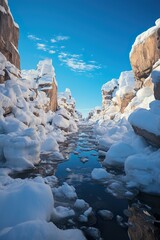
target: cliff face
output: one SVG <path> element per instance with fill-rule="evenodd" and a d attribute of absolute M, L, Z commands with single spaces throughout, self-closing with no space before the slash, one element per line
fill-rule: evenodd
<path fill-rule="evenodd" d="M 20 59 L 18 51 L 19 28 L 17 24 L 15 23 L 9 8 L 7 0 L 0 0 L 0 52 L 2 53 L 0 56 L 0 83 L 3 83 L 9 79 L 18 78 L 22 75 L 22 77 L 27 78 L 32 86 L 34 91 L 41 91 L 45 92 L 48 98 L 48 103 L 44 102 L 44 107 L 46 111 L 51 110 L 56 112 L 57 106 L 57 86 L 55 77 L 55 73 L 54 69 L 52 65 L 52 60 L 48 60 L 40 61 L 37 67 L 37 70 L 26 71 L 25 74 L 19 71 L 20 67 Z"/>
<path fill-rule="evenodd" d="M 51 59 L 45 59 L 47 60 L 40 61 L 37 66 L 37 69 L 35 70 L 23 70 L 21 73 L 21 74 L 23 78 L 28 80 L 33 89 L 36 89 L 36 91 L 41 91 L 45 92 L 48 98 L 48 102 L 46 103 L 44 103 L 44 107 L 45 111 L 51 110 L 52 111 L 56 111 L 57 109 L 57 85 L 54 67 L 53 67 Z"/>
<path fill-rule="evenodd" d="M 0 0 L 0 52 L 5 56 L 7 60 L 17 67 L 19 70 L 20 68 L 20 59 L 19 54 L 17 49 L 18 49 L 19 30 L 18 25 L 15 23 L 13 18 L 11 14 L 6 0 Z"/>
<path fill-rule="evenodd" d="M 153 27 L 149 29 L 145 32 L 141 34 L 136 38 L 135 42 L 132 47 L 132 49 L 130 53 L 130 60 L 133 71 L 135 75 L 136 81 L 136 87 L 137 89 L 141 88 L 144 84 L 144 80 L 148 77 L 152 70 L 153 65 L 157 62 L 160 57 L 160 20 L 156 20 L 156 26 Z"/>

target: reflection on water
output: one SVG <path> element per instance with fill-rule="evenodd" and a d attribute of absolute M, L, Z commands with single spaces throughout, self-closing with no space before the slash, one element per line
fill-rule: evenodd
<path fill-rule="evenodd" d="M 71 218 L 56 223 L 57 225 L 63 229 L 77 227 L 83 230 L 88 240 L 92 239 L 115 240 L 128 240 L 130 235 L 130 240 L 156 240 L 160 239 L 160 230 L 159 232 L 160 223 L 158 222 L 160 214 L 160 199 L 155 197 L 144 194 L 138 194 L 137 189 L 127 189 L 123 171 L 116 169 L 106 169 L 114 176 L 110 180 L 100 183 L 96 182 L 91 179 L 91 173 L 94 168 L 99 168 L 104 158 L 98 156 L 98 146 L 91 126 L 86 126 L 82 125 L 80 128 L 78 133 L 70 135 L 65 143 L 62 143 L 60 148 L 65 160 L 58 160 L 53 154 L 43 155 L 41 157 L 42 161 L 34 170 L 26 171 L 20 174 L 15 173 L 13 177 L 33 177 L 38 175 L 47 176 L 55 174 L 59 181 L 58 186 L 65 182 L 75 187 L 78 198 L 83 199 L 92 207 L 93 211 L 86 223 L 78 221 L 81 213 L 74 209 L 74 201 L 71 201 L 55 197 L 55 206 L 65 206 L 75 210 L 76 215 Z M 107 220 L 101 217 L 98 213 L 99 210 L 103 210 L 105 209 L 110 210 L 114 216 L 112 220 Z"/>

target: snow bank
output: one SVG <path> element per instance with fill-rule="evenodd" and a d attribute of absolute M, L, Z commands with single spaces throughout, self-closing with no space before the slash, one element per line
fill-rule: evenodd
<path fill-rule="evenodd" d="M 104 165 L 110 165 L 119 166 L 123 166 L 125 161 L 127 157 L 136 153 L 136 150 L 130 145 L 124 142 L 121 142 L 121 141 L 112 145 L 108 151 L 107 151 L 105 159 L 103 162 Z"/>
<path fill-rule="evenodd" d="M 55 113 L 50 111 L 46 112 L 46 108 L 50 101 L 45 92 L 39 90 L 39 85 L 51 86 L 53 81 L 55 81 L 55 71 L 52 65 L 52 61 L 48 59 L 39 62 L 37 70 L 22 71 L 22 79 L 19 78 L 19 71 L 16 67 L 6 60 L 5 56 L 0 52 L 0 75 L 4 75 L 4 72 L 7 71 L 9 75 L 10 80 L 5 81 L 4 84 L 0 84 L 0 134 L 3 134 L 0 138 L 0 155 L 2 156 L 0 163 L 3 167 L 9 167 L 17 170 L 21 170 L 34 167 L 34 164 L 38 163 L 40 159 L 40 152 L 46 153 L 51 152 L 55 154 L 58 158 L 62 159 L 63 157 L 59 152 L 59 147 L 58 143 L 66 141 L 64 130 L 68 133 L 75 132 L 79 129 L 77 127 L 78 117 L 75 108 L 75 102 L 72 98 L 71 93 L 68 88 L 64 94 L 68 100 L 65 104 L 65 108 L 60 106 L 58 111 Z"/>
<path fill-rule="evenodd" d="M 66 240 L 84 240 L 86 239 L 83 235 L 81 231 L 76 229 L 72 230 L 71 229 L 67 230 L 63 230 L 59 229 L 52 223 L 48 223 L 42 220 L 31 220 L 33 221 L 29 221 L 19 224 L 13 228 L 5 230 L 7 231 L 0 235 L 1 240 L 15 240 L 19 239 L 28 240 L 28 239 L 33 240 L 37 239 L 40 240 Z"/>
<path fill-rule="evenodd" d="M 32 220 L 45 220 L 49 222 L 52 211 L 54 202 L 53 197 L 51 190 L 49 186 L 45 184 L 30 180 L 19 180 L 17 179 L 10 184 L 0 189 L 0 209 L 1 217 L 4 221 L 0 221 L 0 230 L 6 228 L 15 226 L 18 224 Z"/>
<path fill-rule="evenodd" d="M 155 134 L 156 135 L 160 135 L 160 115 L 155 114 L 151 111 L 144 109 L 138 109 L 132 113 L 129 117 L 129 122 L 134 126 L 136 126 L 142 129 L 148 130 L 147 131 Z"/>
<path fill-rule="evenodd" d="M 133 155 L 133 156 L 128 157 L 125 163 L 125 170 L 127 179 L 128 186 L 132 187 L 136 187 L 140 189 L 141 189 L 141 191 L 150 193 L 155 194 L 160 194 L 160 187 L 159 189 L 160 180 L 159 175 L 160 177 L 160 161 L 159 163 L 160 155 L 160 150 L 157 150 L 157 151 L 149 153 L 149 154 L 142 153 Z"/>

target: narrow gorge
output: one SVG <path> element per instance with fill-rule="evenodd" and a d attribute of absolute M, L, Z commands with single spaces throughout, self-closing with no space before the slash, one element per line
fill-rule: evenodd
<path fill-rule="evenodd" d="M 12 15 L 7 0 L 0 0 L 0 217 L 0 240 L 95 240 L 160 240 L 160 234 L 160 107 L 160 19 L 156 20 L 155 25 L 136 37 L 129 56 L 132 70 L 121 72 L 119 78 L 112 79 L 103 84 L 101 89 L 102 99 L 102 106 L 93 108 L 85 118 L 76 107 L 76 102 L 68 86 L 64 86 L 65 92 L 60 92 L 53 59 L 41 57 L 35 69 L 27 70 L 21 69 L 21 60 L 18 48 L 19 34 L 20 30 Z M 69 63 L 76 72 L 75 59 L 77 55 L 72 55 L 70 59 L 63 60 L 61 64 Z M 89 69 L 94 68 L 99 69 L 93 60 L 87 65 Z M 78 65 L 82 71 L 85 64 L 82 60 L 78 59 Z M 65 36 L 58 37 L 52 43 L 65 40 Z M 49 50 L 41 43 L 45 53 Z M 67 56 L 61 53 L 60 60 Z M 81 86 L 81 93 L 83 98 L 83 86 Z M 35 36 L 29 35 L 32 39 L 36 40 Z M 53 48 L 50 53 L 54 52 Z"/>

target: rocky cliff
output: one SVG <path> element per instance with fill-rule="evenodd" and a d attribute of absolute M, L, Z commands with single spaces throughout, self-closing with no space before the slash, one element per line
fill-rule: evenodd
<path fill-rule="evenodd" d="M 20 69 L 20 59 L 18 51 L 18 49 L 19 29 L 18 25 L 15 23 L 9 8 L 7 2 L 7 0 L 0 0 L 0 50 L 6 58 L 7 60 L 13 64 L 19 69 Z"/>
<path fill-rule="evenodd" d="M 32 91 L 36 92 L 37 91 L 41 91 L 45 92 L 49 100 L 48 103 L 44 102 L 44 107 L 46 111 L 50 110 L 55 112 L 57 108 L 57 86 L 54 68 L 53 68 L 52 64 L 52 60 L 48 60 L 40 61 L 37 67 L 37 70 L 24 71 L 20 72 L 20 59 L 18 51 L 18 47 L 19 29 L 18 25 L 15 23 L 12 15 L 9 8 L 7 0 L 0 0 L 0 52 L 2 53 L 0 56 L 0 83 L 4 83 L 6 81 L 10 79 L 22 77 L 23 78 L 27 78 L 32 86 Z"/>
<path fill-rule="evenodd" d="M 156 22 L 156 26 L 154 26 L 138 36 L 135 41 L 132 47 L 132 49 L 130 53 L 130 59 L 131 65 L 135 75 L 136 81 L 136 87 L 137 89 L 141 88 L 144 84 L 145 79 L 148 77 L 152 70 L 153 66 L 158 60 L 160 57 L 160 20 L 159 18 Z"/>

